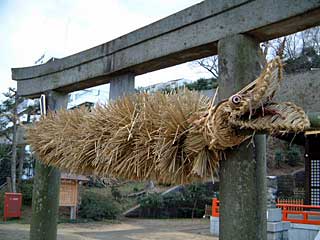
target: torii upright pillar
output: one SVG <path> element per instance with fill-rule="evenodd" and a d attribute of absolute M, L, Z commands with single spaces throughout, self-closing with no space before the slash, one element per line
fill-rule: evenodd
<path fill-rule="evenodd" d="M 256 135 L 250 144 L 250 139 L 234 149 L 226 152 L 226 159 L 222 160 L 220 166 L 220 219 L 219 240 L 266 240 L 266 146 L 266 142 L 265 135 Z M 219 98 L 223 99 L 235 93 L 252 81 L 260 74 L 263 60 L 261 52 L 259 48 L 259 42 L 252 38 L 244 35 L 235 35 L 230 37 L 220 40 L 218 44 L 219 64 Z"/>
<path fill-rule="evenodd" d="M 135 75 L 131 73 L 127 73 L 120 76 L 114 77 L 114 78 L 110 80 L 110 85 L 109 100 L 113 100 L 117 99 L 117 98 L 127 94 L 134 93 Z"/>
<path fill-rule="evenodd" d="M 60 171 L 53 167 L 45 165 L 38 161 L 36 161 L 35 175 L 34 180 L 33 188 L 32 207 L 32 214 L 30 230 L 30 240 L 57 240 L 57 228 L 58 214 L 59 202 L 60 180 Z M 63 94 L 53 91 L 49 91 L 46 95 L 48 106 L 48 110 L 52 111 L 67 107 L 68 94 Z"/>

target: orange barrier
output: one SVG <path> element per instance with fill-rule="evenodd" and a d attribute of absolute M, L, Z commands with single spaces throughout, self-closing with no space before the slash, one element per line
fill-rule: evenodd
<path fill-rule="evenodd" d="M 219 200 L 217 198 L 213 198 L 212 201 L 212 216 L 217 217 L 219 217 Z"/>
<path fill-rule="evenodd" d="M 284 201 L 289 202 L 289 203 L 283 203 L 284 199 L 279 201 L 278 199 L 278 204 L 276 205 L 277 207 L 282 209 L 282 220 L 284 221 L 288 221 L 293 223 L 310 224 L 320 225 L 320 206 L 312 205 L 303 205 L 303 204 L 303 200 L 286 200 Z M 302 204 L 298 204 L 290 203 L 295 201 L 299 201 Z M 310 219 L 310 216 L 314 216 L 318 219 Z M 291 216 L 294 215 L 296 216 Z"/>
<path fill-rule="evenodd" d="M 303 205 L 303 200 L 293 200 L 278 199 L 278 203 L 276 205 L 277 207 L 282 209 L 282 220 L 284 221 L 288 221 L 294 223 L 309 224 L 320 225 L 320 206 L 312 205 Z M 219 217 L 219 201 L 217 198 L 213 198 L 212 201 L 212 216 L 215 217 Z M 316 219 L 310 219 L 311 216 L 318 218 Z M 295 204 L 295 203 L 299 203 L 300 204 Z"/>

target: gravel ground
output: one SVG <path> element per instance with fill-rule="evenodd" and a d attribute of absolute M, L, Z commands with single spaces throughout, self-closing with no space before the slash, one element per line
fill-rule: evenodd
<path fill-rule="evenodd" d="M 209 219 L 197 219 L 193 220 L 189 219 L 172 219 L 168 220 L 140 219 L 124 219 L 119 223 L 112 224 L 108 223 L 100 223 L 66 224 L 59 224 L 58 229 L 58 239 L 61 240 L 139 240 L 158 240 L 162 239 L 171 240 L 184 240 L 188 239 L 197 240 L 217 240 L 219 239 L 209 235 Z M 29 224 L 5 223 L 7 224 L 0 224 L 0 236 L 1 240 L 25 240 L 29 239 Z"/>

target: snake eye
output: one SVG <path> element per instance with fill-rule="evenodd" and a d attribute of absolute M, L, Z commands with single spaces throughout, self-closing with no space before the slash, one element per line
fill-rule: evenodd
<path fill-rule="evenodd" d="M 231 98 L 232 103 L 236 105 L 240 104 L 241 100 L 242 99 L 240 95 L 233 95 Z"/>

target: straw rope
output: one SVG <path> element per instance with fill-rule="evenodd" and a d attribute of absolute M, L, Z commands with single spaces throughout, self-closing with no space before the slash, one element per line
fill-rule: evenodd
<path fill-rule="evenodd" d="M 84 109 L 77 109 L 70 111 L 63 110 L 56 113 L 52 112 L 45 116 L 31 128 L 27 129 L 27 140 L 42 162 L 75 173 L 121 177 L 129 179 L 156 179 L 163 182 L 183 183 L 215 176 L 219 165 L 219 160 L 225 149 L 238 145 L 251 136 L 239 134 L 239 129 L 251 129 L 255 131 L 265 130 L 271 133 L 286 131 L 301 132 L 311 124 L 302 109 L 291 103 L 271 103 L 272 98 L 282 79 L 282 67 L 280 59 L 276 58 L 268 64 L 260 77 L 230 98 L 214 106 L 214 102 L 196 92 L 185 90 L 175 93 L 166 94 L 162 93 L 148 94 L 143 93 L 124 97 L 107 105 L 100 105 L 91 111 Z"/>

